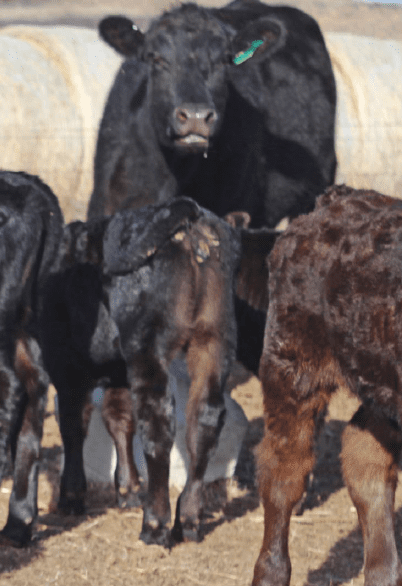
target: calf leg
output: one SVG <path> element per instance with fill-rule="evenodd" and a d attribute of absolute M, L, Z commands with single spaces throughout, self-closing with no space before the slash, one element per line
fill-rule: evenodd
<path fill-rule="evenodd" d="M 202 492 L 203 480 L 211 452 L 217 445 L 220 432 L 224 422 L 225 409 L 223 395 L 223 387 L 227 372 L 228 360 L 223 355 L 222 344 L 213 338 L 209 341 L 203 340 L 201 344 L 198 339 L 190 345 L 187 354 L 187 362 L 191 381 L 186 416 L 186 441 L 189 458 L 189 466 L 186 484 L 178 501 L 173 536 L 176 541 L 189 540 L 200 540 L 199 523 L 202 505 Z"/>
<path fill-rule="evenodd" d="M 14 467 L 13 474 L 13 488 L 10 496 L 8 517 L 7 522 L 0 534 L 0 543 L 20 547 L 25 545 L 31 540 L 32 526 L 37 514 L 37 498 L 40 446 L 43 430 L 44 413 L 46 402 L 46 394 L 49 382 L 48 377 L 42 366 L 39 346 L 32 338 L 17 341 L 15 357 L 15 369 L 24 391 L 19 407 L 19 416 L 11 437 L 11 449 Z"/>
<path fill-rule="evenodd" d="M 21 385 L 15 374 L 14 369 L 6 366 L 7 361 L 0 350 L 0 453 L 0 483 L 6 471 L 8 458 L 8 447 L 14 435 L 16 439 L 26 404 L 26 396 L 21 388 Z"/>
<path fill-rule="evenodd" d="M 314 452 L 315 425 L 319 414 L 325 408 L 330 392 L 335 388 L 329 384 L 330 375 L 328 371 L 324 374 L 309 369 L 304 361 L 300 370 L 297 361 L 292 359 L 288 360 L 284 350 L 284 355 L 274 359 L 264 358 L 260 372 L 264 395 L 265 429 L 264 438 L 258 449 L 258 464 L 260 493 L 264 508 L 264 534 L 262 546 L 254 571 L 253 586 L 285 586 L 289 584 L 291 569 L 288 546 L 289 527 L 292 510 L 303 494 L 308 476 L 313 467 L 315 459 Z"/>
<path fill-rule="evenodd" d="M 115 476 L 116 489 L 118 505 L 121 507 L 135 507 L 140 506 L 139 494 L 140 484 L 138 473 L 134 463 L 133 446 L 133 440 L 135 429 L 132 402 L 129 390 L 126 388 L 106 388 L 102 409 L 102 415 L 106 426 L 115 444 L 117 455 L 117 464 Z"/>
<path fill-rule="evenodd" d="M 288 548 L 288 538 L 290 519 L 293 507 L 297 504 L 304 492 L 308 475 L 314 464 L 313 441 L 314 437 L 313 422 L 313 413 L 304 413 L 302 420 L 296 411 L 278 414 L 275 423 L 270 416 L 266 424 L 265 435 L 258 451 L 260 495 L 264 506 L 264 537 L 259 557 L 256 564 L 254 573 L 253 586 L 267 586 L 273 584 L 280 586 L 288 585 L 290 580 L 291 567 Z"/>
<path fill-rule="evenodd" d="M 92 407 L 89 400 L 89 390 L 63 388 L 58 394 L 60 427 L 64 450 L 64 466 L 61 481 L 58 508 L 62 513 L 67 515 L 71 514 L 80 515 L 85 511 L 84 499 L 86 490 L 86 481 L 83 462 L 83 445 L 87 433 Z"/>
<path fill-rule="evenodd" d="M 168 485 L 169 473 L 170 453 L 174 438 L 175 428 L 173 402 L 172 397 L 167 394 L 168 388 L 168 379 L 167 370 L 158 359 L 156 355 L 144 353 L 131 359 L 128 369 L 128 374 L 131 386 L 138 433 L 141 439 L 147 465 L 148 477 L 148 487 L 143 509 L 144 513 L 142 529 L 140 537 L 146 544 L 153 543 L 170 546 L 169 525 L 171 516 Z"/>
<path fill-rule="evenodd" d="M 363 405 L 357 412 L 344 432 L 343 437 L 342 464 L 344 478 L 357 511 L 363 535 L 364 547 L 364 564 L 365 586 L 402 586 L 402 569 L 396 548 L 394 526 L 394 500 L 397 481 L 397 465 L 402 445 L 402 433 L 399 427 L 387 418 L 371 412 Z"/>

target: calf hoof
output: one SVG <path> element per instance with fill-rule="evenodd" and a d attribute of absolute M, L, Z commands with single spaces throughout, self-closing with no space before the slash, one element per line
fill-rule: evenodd
<path fill-rule="evenodd" d="M 199 524 L 185 523 L 182 528 L 183 540 L 185 542 L 198 542 L 202 541 L 202 537 Z"/>
<path fill-rule="evenodd" d="M 23 523 L 19 518 L 9 518 L 5 526 L 0 532 L 0 546 L 9 546 L 19 548 L 26 546 L 30 543 L 32 534 L 32 523 L 28 524 Z"/>
<path fill-rule="evenodd" d="M 84 515 L 86 511 L 84 500 L 81 498 L 69 499 L 65 497 L 63 498 L 61 497 L 58 503 L 58 510 L 62 515 L 67 516 L 71 515 L 80 516 Z"/>
<path fill-rule="evenodd" d="M 170 532 L 166 525 L 162 525 L 157 522 L 144 522 L 139 538 L 148 545 L 153 544 L 160 545 L 167 548 L 171 548 L 173 544 L 171 537 Z"/>
<path fill-rule="evenodd" d="M 182 523 L 176 521 L 172 530 L 171 534 L 173 539 L 176 543 L 187 542 L 200 542 L 202 539 L 199 523 L 195 523 L 191 521 L 186 521 Z"/>
<path fill-rule="evenodd" d="M 280 557 L 280 558 L 272 556 L 269 552 L 264 552 L 260 554 L 254 569 L 254 576 L 251 586 L 268 586 L 274 584 L 277 586 L 289 586 L 291 573 L 291 567 L 289 558 Z"/>
<path fill-rule="evenodd" d="M 117 490 L 117 503 L 118 507 L 122 509 L 129 508 L 138 508 L 142 507 L 143 503 L 141 501 L 141 497 L 139 491 L 132 491 L 130 490 L 126 491 L 122 491 L 122 489 Z"/>

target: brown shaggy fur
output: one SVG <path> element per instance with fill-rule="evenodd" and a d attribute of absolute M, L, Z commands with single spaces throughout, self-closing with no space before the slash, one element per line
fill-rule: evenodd
<path fill-rule="evenodd" d="M 345 186 L 329 188 L 319 199 L 314 213 L 297 218 L 277 241 L 269 260 L 269 306 L 260 374 L 264 389 L 265 436 L 259 450 L 259 481 L 265 512 L 265 532 L 261 552 L 255 567 L 253 586 L 289 585 L 291 569 L 288 548 L 288 532 L 292 508 L 302 496 L 307 476 L 315 463 L 313 450 L 315 421 L 339 385 L 347 385 L 363 402 L 344 433 L 342 460 L 344 478 L 358 513 L 364 539 L 366 586 L 402 584 L 402 569 L 395 547 L 393 508 L 396 483 L 396 465 L 402 445 L 401 365 L 402 335 L 402 202 L 372 191 L 357 191 Z"/>

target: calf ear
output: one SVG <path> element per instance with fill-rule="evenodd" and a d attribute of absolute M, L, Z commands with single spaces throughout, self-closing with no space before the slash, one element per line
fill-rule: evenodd
<path fill-rule="evenodd" d="M 285 45 L 287 33 L 286 29 L 281 21 L 271 18 L 263 17 L 253 21 L 246 26 L 237 34 L 232 42 L 233 52 L 233 64 L 240 65 L 244 62 L 252 58 L 252 62 L 259 61 L 268 57 Z"/>
<path fill-rule="evenodd" d="M 142 45 L 144 40 L 144 35 L 130 19 L 119 16 L 111 16 L 102 20 L 99 25 L 99 33 L 103 40 L 121 54 L 127 57 L 133 56 L 137 54 L 138 50 Z"/>
<path fill-rule="evenodd" d="M 201 212 L 197 204 L 192 200 L 185 198 L 178 198 L 171 203 L 160 206 L 149 206 L 136 210 L 124 210 L 115 214 L 108 224 L 103 240 L 104 268 L 104 273 L 110 275 L 125 274 L 137 270 L 156 254 L 161 247 L 181 229 L 189 223 L 195 222 Z"/>
<path fill-rule="evenodd" d="M 228 213 L 224 217 L 225 221 L 235 229 L 242 228 L 248 228 L 251 222 L 251 216 L 248 212 L 240 211 L 236 211 Z"/>

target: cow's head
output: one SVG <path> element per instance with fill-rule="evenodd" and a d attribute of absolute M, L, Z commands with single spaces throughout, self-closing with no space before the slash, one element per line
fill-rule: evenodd
<path fill-rule="evenodd" d="M 139 108 L 146 98 L 151 108 L 154 127 L 160 144 L 183 153 L 206 151 L 218 132 L 223 118 L 228 92 L 228 67 L 244 67 L 242 59 L 236 58 L 240 53 L 250 55 L 255 62 L 283 43 L 284 34 L 283 27 L 271 19 L 263 18 L 247 23 L 240 31 L 225 16 L 225 12 L 215 14 L 194 4 L 184 4 L 179 8 L 165 13 L 153 23 L 144 35 L 131 20 L 123 17 L 111 16 L 102 21 L 99 28 L 102 38 L 122 55 L 145 62 L 149 68 L 148 83 L 137 88 L 137 94 L 132 101 L 133 107 Z M 255 40 L 262 41 L 253 46 Z"/>

